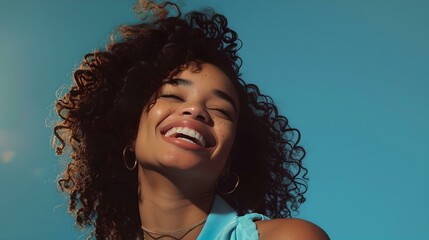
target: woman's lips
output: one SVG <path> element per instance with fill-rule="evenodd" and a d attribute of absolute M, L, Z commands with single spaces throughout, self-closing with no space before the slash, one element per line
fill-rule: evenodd
<path fill-rule="evenodd" d="M 179 138 L 184 140 L 201 146 L 206 147 L 206 143 L 205 139 L 202 134 L 197 131 L 197 130 L 187 127 L 174 127 L 170 129 L 164 134 L 164 136 L 169 137 Z"/>
<path fill-rule="evenodd" d="M 164 140 L 181 148 L 182 148 L 194 151 L 207 151 L 209 148 L 204 147 L 194 143 L 195 142 L 190 142 L 190 140 L 181 138 L 169 137 L 165 137 L 167 136 L 163 135 Z"/>
<path fill-rule="evenodd" d="M 201 126 L 201 123 L 195 123 L 186 119 L 185 121 L 177 121 L 170 124 L 162 128 L 161 133 L 165 139 L 171 142 L 178 143 L 182 143 L 186 145 L 193 145 L 196 147 L 206 149 L 213 147 L 215 144 L 214 138 L 210 132 L 206 130 L 206 126 Z"/>

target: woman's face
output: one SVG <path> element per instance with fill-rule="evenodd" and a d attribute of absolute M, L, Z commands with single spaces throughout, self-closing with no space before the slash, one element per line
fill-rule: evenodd
<path fill-rule="evenodd" d="M 201 64 L 201 69 L 197 72 L 194 64 L 190 66 L 169 80 L 165 82 L 156 101 L 150 106 L 146 106 L 141 115 L 135 146 L 136 157 L 143 166 L 149 166 L 159 170 L 183 174 L 186 170 L 186 176 L 193 177 L 204 177 L 214 181 L 218 177 L 225 165 L 234 141 L 239 110 L 239 103 L 237 94 L 231 80 L 217 67 L 211 64 Z"/>

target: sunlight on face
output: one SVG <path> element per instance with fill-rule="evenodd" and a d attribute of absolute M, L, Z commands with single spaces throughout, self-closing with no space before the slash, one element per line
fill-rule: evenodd
<path fill-rule="evenodd" d="M 158 98 L 148 111 L 143 111 L 140 122 L 135 148 L 137 159 L 144 165 L 156 166 L 164 169 L 189 170 L 188 174 L 216 178 L 222 170 L 227 160 L 234 141 L 239 108 L 238 96 L 230 79 L 216 66 L 209 64 L 202 64 L 199 71 L 192 65 L 164 83 Z"/>

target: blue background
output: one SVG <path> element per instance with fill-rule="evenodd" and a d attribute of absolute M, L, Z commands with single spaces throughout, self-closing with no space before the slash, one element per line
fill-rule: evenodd
<path fill-rule="evenodd" d="M 185 1 L 184 11 L 209 5 L 226 16 L 244 43 L 241 53 L 244 63 L 242 70 L 244 79 L 248 82 L 257 83 L 265 93 L 271 95 L 294 127 L 300 128 L 302 135 L 302 143 L 309 153 L 305 161 L 310 171 L 310 186 L 306 201 L 297 217 L 310 220 L 324 228 L 333 239 L 359 240 L 364 239 L 429 239 L 429 93 L 429 2 L 414 0 L 369 0 L 341 1 L 337 0 L 235 1 L 192 1 Z M 46 0 L 32 1 L 0 0 L 0 235 L 0 239 L 84 239 L 83 233 L 73 228 L 73 220 L 67 213 L 67 198 L 56 190 L 56 178 L 63 166 L 50 147 L 51 131 L 44 123 L 52 109 L 56 91 L 64 84 L 70 84 L 73 68 L 77 66 L 85 53 L 103 47 L 113 29 L 121 24 L 137 21 L 131 11 L 132 1 L 75 0 L 71 1 Z"/>

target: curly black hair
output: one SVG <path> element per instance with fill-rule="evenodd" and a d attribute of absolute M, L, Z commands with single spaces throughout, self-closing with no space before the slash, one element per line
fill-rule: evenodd
<path fill-rule="evenodd" d="M 142 109 L 159 90 L 163 81 L 174 73 L 178 73 L 185 66 L 192 63 L 210 63 L 220 68 L 233 82 L 239 97 L 240 109 L 235 142 L 230 154 L 230 171 L 238 174 L 241 180 L 237 191 L 223 198 L 240 214 L 252 211 L 263 213 L 273 218 L 291 216 L 305 200 L 304 194 L 307 190 L 307 169 L 301 164 L 306 152 L 298 143 L 300 139 L 299 131 L 289 126 L 287 118 L 281 115 L 270 97 L 261 93 L 256 85 L 245 83 L 240 76 L 241 60 L 237 53 L 241 46 L 237 33 L 229 28 L 225 17 L 210 10 L 191 12 L 183 16 L 177 6 L 169 1 L 161 4 L 141 0 L 136 6 L 137 13 L 144 16 L 139 24 L 121 26 L 104 50 L 99 50 L 85 55 L 80 66 L 74 73 L 72 87 L 56 103 L 56 110 L 60 118 L 54 128 L 54 147 L 58 156 L 69 152 L 71 160 L 58 180 L 60 189 L 70 195 L 69 211 L 75 216 L 77 225 L 83 228 L 94 226 L 93 234 L 98 238 L 115 239 L 131 239 L 137 237 L 140 227 L 140 220 L 138 208 L 137 171 L 129 172 L 122 161 L 122 150 L 135 139 Z"/>

